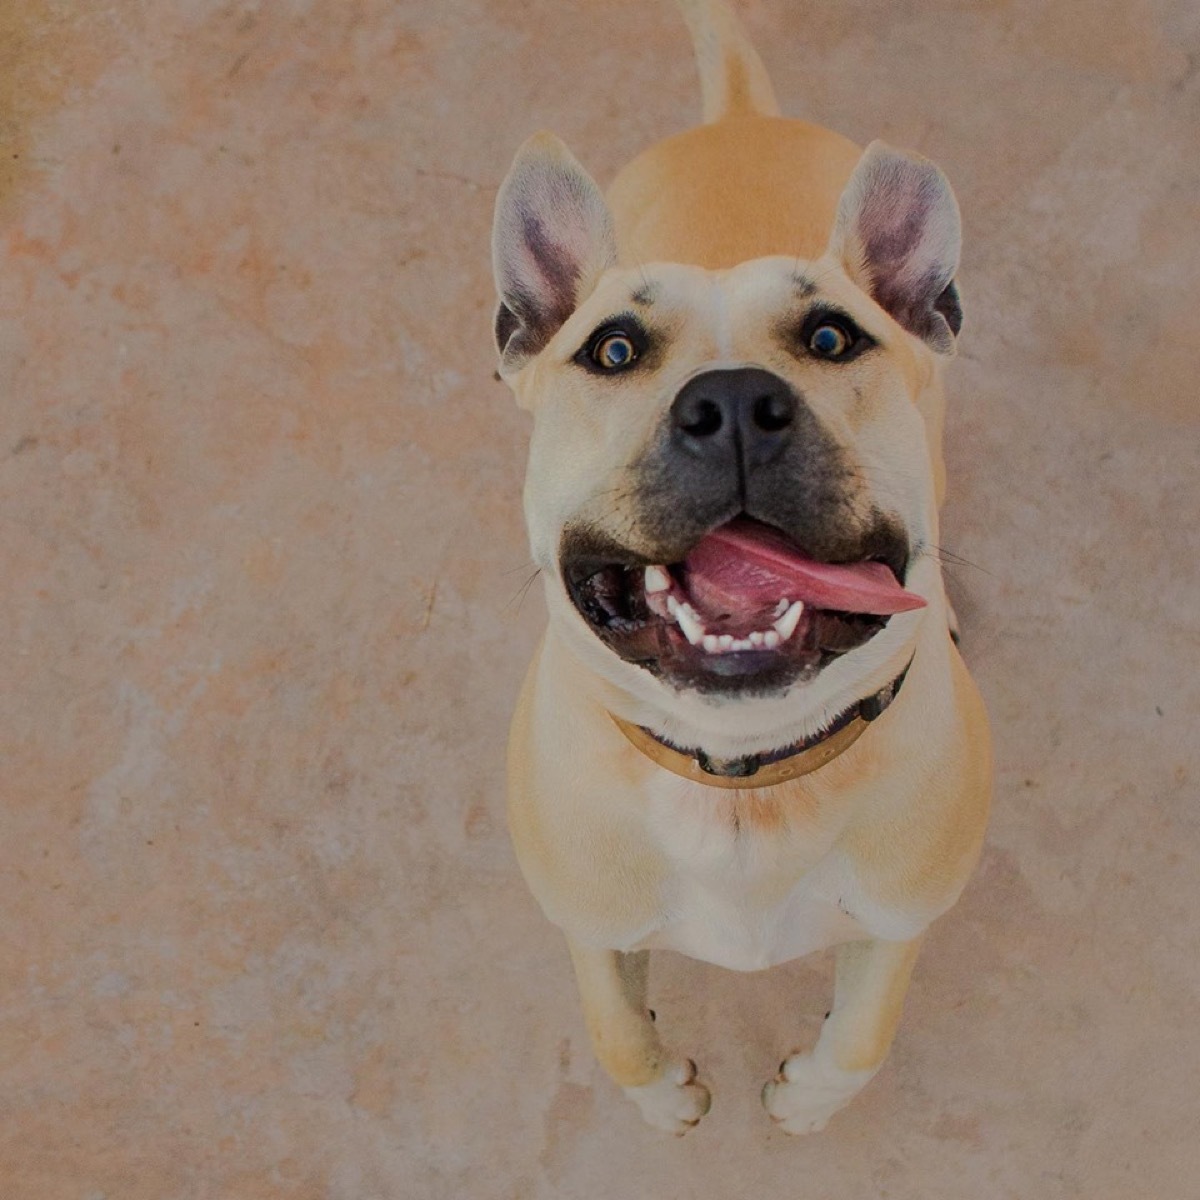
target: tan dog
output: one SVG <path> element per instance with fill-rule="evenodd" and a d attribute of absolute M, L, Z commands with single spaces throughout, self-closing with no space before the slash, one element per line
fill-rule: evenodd
<path fill-rule="evenodd" d="M 533 554 L 545 577 L 550 621 L 520 697 L 510 744 L 510 826 L 521 866 L 546 915 L 566 932 L 596 1056 L 655 1126 L 682 1133 L 709 1109 L 693 1063 L 667 1055 L 646 1005 L 649 948 L 669 948 L 735 970 L 756 970 L 837 945 L 835 1003 L 813 1051 L 791 1055 L 762 1093 L 769 1115 L 795 1134 L 819 1129 L 878 1071 L 892 1041 L 923 930 L 956 901 L 981 848 L 990 791 L 990 746 L 982 703 L 947 632 L 949 613 L 935 549 L 943 488 L 941 371 L 958 335 L 959 212 L 946 180 L 931 162 L 873 143 L 865 153 L 837 134 L 780 117 L 763 66 L 722 1 L 681 0 L 699 57 L 706 125 L 653 146 L 622 171 L 606 199 L 558 139 L 541 133 L 522 146 L 498 197 L 493 244 L 501 373 L 534 420 L 525 507 Z"/>

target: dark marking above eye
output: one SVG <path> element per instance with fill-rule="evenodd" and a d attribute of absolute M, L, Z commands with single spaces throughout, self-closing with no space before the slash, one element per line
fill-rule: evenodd
<path fill-rule="evenodd" d="M 647 307 L 651 306 L 655 303 L 657 296 L 657 290 L 653 284 L 647 282 L 637 289 L 631 296 L 631 301 L 637 305 Z"/>
<path fill-rule="evenodd" d="M 816 289 L 816 283 L 808 277 L 797 272 L 793 274 L 792 279 L 793 289 L 800 298 L 807 298 L 815 293 Z"/>

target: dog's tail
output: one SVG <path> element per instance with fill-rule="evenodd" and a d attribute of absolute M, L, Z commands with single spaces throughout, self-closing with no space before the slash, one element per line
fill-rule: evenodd
<path fill-rule="evenodd" d="M 773 89 L 765 68 L 727 0 L 677 0 L 692 37 L 701 83 L 704 122 L 714 122 L 730 116 L 749 115 L 779 116 L 779 110 Z"/>

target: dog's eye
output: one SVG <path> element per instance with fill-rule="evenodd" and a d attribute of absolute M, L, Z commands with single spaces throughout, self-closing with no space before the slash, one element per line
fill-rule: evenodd
<path fill-rule="evenodd" d="M 837 324 L 826 322 L 819 325 L 810 335 L 808 345 L 811 352 L 820 357 L 828 359 L 836 359 L 845 354 L 852 344 L 851 339 L 847 332 Z"/>
<path fill-rule="evenodd" d="M 848 314 L 825 305 L 818 305 L 807 314 L 800 327 L 795 345 L 796 351 L 827 362 L 839 364 L 850 362 L 879 344 L 876 339 L 862 330 Z"/>
<path fill-rule="evenodd" d="M 638 319 L 633 313 L 622 313 L 610 317 L 598 326 L 573 356 L 572 362 L 594 374 L 615 375 L 622 373 L 643 360 L 653 342 Z"/>
<path fill-rule="evenodd" d="M 591 351 L 591 358 L 595 364 L 605 370 L 615 371 L 629 366 L 637 358 L 637 350 L 631 338 L 623 331 L 614 331 L 606 334 L 597 340 Z"/>

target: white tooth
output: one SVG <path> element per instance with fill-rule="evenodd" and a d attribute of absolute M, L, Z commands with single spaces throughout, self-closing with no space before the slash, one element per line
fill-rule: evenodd
<path fill-rule="evenodd" d="M 749 637 L 745 639 L 735 639 L 732 646 L 732 650 L 741 651 L 752 649 L 753 643 Z"/>
<path fill-rule="evenodd" d="M 773 649 L 780 645 L 782 640 L 779 633 L 773 629 L 768 631 L 764 635 L 763 642 L 764 648 Z"/>
<path fill-rule="evenodd" d="M 763 645 L 764 641 L 764 633 L 757 631 L 750 633 L 748 640 L 752 646 L 758 647 Z"/>
<path fill-rule="evenodd" d="M 667 608 L 672 617 L 676 617 L 680 607 L 678 600 L 673 595 L 667 596 Z"/>
<path fill-rule="evenodd" d="M 804 607 L 801 601 L 795 601 L 774 624 L 774 628 L 778 633 L 782 641 L 786 641 L 795 631 Z"/>
<path fill-rule="evenodd" d="M 719 641 L 722 650 L 728 650 L 733 646 L 734 638 L 730 635 L 720 635 Z"/>
<path fill-rule="evenodd" d="M 706 652 L 711 653 L 716 653 L 719 649 L 719 639 L 716 635 L 708 634 L 703 639 L 703 647 Z"/>
<path fill-rule="evenodd" d="M 705 634 L 704 626 L 695 611 L 688 604 L 678 604 L 672 612 L 681 629 L 691 644 L 695 645 L 700 644 Z"/>
<path fill-rule="evenodd" d="M 667 571 L 661 566 L 653 565 L 645 568 L 645 591 L 650 594 L 668 591 L 671 586 L 671 580 Z"/>
<path fill-rule="evenodd" d="M 790 600 L 784 596 L 778 603 L 774 610 L 772 615 L 777 618 L 782 616 L 788 609 L 790 605 Z"/>

